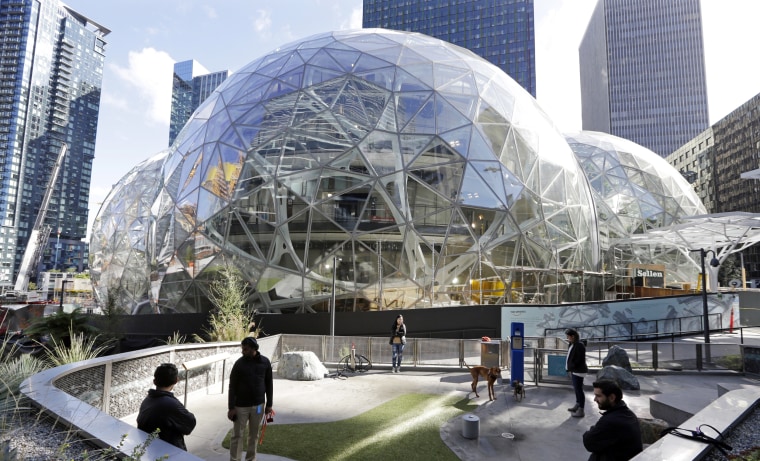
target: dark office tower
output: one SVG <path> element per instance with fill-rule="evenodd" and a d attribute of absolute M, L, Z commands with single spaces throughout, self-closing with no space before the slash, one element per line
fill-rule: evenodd
<path fill-rule="evenodd" d="M 599 0 L 592 15 L 579 49 L 583 129 L 605 132 L 634 141 L 665 157 L 709 127 L 700 0 Z"/>
<path fill-rule="evenodd" d="M 363 0 L 363 28 L 381 28 L 422 33 L 468 49 L 502 69 L 531 94 L 536 97 L 534 14 L 534 0 Z"/>
<path fill-rule="evenodd" d="M 188 60 L 176 63 L 175 62 L 173 76 L 169 142 L 170 146 L 195 110 L 231 73 L 227 70 L 213 73 L 209 73 L 204 67 L 194 60 Z"/>
<path fill-rule="evenodd" d="M 48 182 L 62 144 L 68 144 L 68 150 L 50 202 L 45 223 L 65 241 L 81 243 L 81 252 L 74 251 L 62 269 L 73 267 L 81 270 L 85 264 L 86 246 L 83 240 L 87 232 L 89 192 L 96 137 L 106 42 L 104 38 L 110 31 L 56 0 L 0 0 L 0 286 L 12 284 L 38 214 Z M 48 248 L 42 252 L 55 251 Z"/>

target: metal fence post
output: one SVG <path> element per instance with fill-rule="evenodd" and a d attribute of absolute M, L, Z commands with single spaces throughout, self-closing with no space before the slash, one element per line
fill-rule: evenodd
<path fill-rule="evenodd" d="M 703 366 L 702 357 L 702 344 L 696 344 L 696 366 L 698 371 L 702 371 Z"/>
<path fill-rule="evenodd" d="M 658 343 L 654 342 L 652 344 L 652 365 L 655 372 L 658 368 Z"/>

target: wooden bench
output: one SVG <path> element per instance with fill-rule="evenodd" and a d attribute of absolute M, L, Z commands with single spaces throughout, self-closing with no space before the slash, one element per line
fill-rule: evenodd
<path fill-rule="evenodd" d="M 225 374 L 226 360 L 237 357 L 240 354 L 221 353 L 184 362 L 181 364 L 185 371 L 185 388 L 183 405 L 187 406 L 188 383 L 187 374 L 190 370 L 206 367 L 221 361 L 222 363 L 222 369 L 221 392 L 224 393 L 224 386 Z M 207 371 L 206 376 L 206 388 L 209 388 L 209 374 Z"/>

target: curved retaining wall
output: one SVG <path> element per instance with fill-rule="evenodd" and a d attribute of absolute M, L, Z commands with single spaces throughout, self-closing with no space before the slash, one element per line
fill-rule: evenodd
<path fill-rule="evenodd" d="M 152 386 L 153 372 L 159 364 L 168 362 L 176 364 L 182 374 L 182 363 L 192 360 L 222 353 L 239 353 L 239 342 L 163 346 L 98 358 L 45 370 L 25 380 L 20 387 L 20 392 L 49 414 L 75 431 L 83 437 L 104 448 L 116 446 L 123 455 L 130 456 L 148 440 L 148 434 L 118 419 L 137 412 L 144 397 Z M 180 382 L 174 389 L 175 395 L 181 399 L 184 394 L 186 379 L 188 392 L 206 388 L 208 372 L 221 379 L 221 362 L 204 369 L 190 370 L 187 377 L 181 376 Z M 165 456 L 172 460 L 198 460 L 202 459 L 160 440 L 153 440 L 145 450 L 144 459 L 158 459 Z M 279 358 L 279 335 L 260 339 L 259 343 L 262 353 L 270 358 L 274 364 Z M 228 374 L 231 367 L 227 366 L 224 373 Z"/>

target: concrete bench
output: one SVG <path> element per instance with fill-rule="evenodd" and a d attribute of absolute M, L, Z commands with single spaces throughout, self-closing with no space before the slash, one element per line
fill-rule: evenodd
<path fill-rule="evenodd" d="M 707 406 L 717 398 L 717 390 L 701 389 L 690 389 L 687 391 L 682 391 L 658 394 L 650 397 L 650 413 L 653 417 L 666 421 L 671 425 L 676 426 L 680 425 Z"/>
<path fill-rule="evenodd" d="M 184 396 L 183 404 L 187 406 L 188 383 L 187 372 L 191 370 L 207 367 L 216 363 L 222 362 L 222 369 L 221 392 L 224 393 L 225 368 L 227 360 L 238 356 L 238 354 L 221 353 L 188 361 L 182 363 L 182 367 L 184 368 L 186 374 Z M 206 387 L 208 390 L 209 384 L 209 375 L 207 371 L 206 376 Z"/>
<path fill-rule="evenodd" d="M 740 423 L 746 416 L 760 401 L 760 390 L 756 387 L 733 390 L 724 394 L 678 426 L 693 430 L 701 424 L 709 424 L 722 433 Z M 682 438 L 668 434 L 661 438 L 634 458 L 633 461 L 665 461 L 702 459 L 713 447 L 707 444 Z"/>

